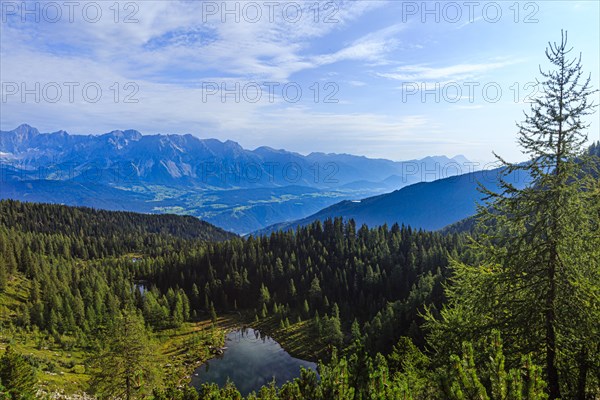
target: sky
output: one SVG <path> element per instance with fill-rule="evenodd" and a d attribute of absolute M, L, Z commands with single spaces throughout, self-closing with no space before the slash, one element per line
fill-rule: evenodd
<path fill-rule="evenodd" d="M 135 129 L 145 134 L 168 133 L 190 133 L 198 137 L 233 140 L 250 149 L 265 145 L 306 154 L 317 151 L 354 154 L 397 160 L 415 159 L 430 155 L 464 155 L 473 161 L 492 161 L 493 151 L 511 161 L 524 159 L 516 143 L 517 123 L 523 120 L 529 99 L 538 92 L 539 68 L 550 68 L 544 54 L 548 41 L 560 41 L 562 28 L 567 31 L 574 57 L 581 53 L 585 73 L 591 73 L 593 87 L 600 87 L 600 10 L 598 1 L 440 1 L 218 1 L 0 1 L 0 130 L 10 130 L 25 122 L 44 132 L 65 130 L 73 134 L 97 134 L 119 129 Z M 590 117 L 589 138 L 600 140 L 600 113 Z"/>

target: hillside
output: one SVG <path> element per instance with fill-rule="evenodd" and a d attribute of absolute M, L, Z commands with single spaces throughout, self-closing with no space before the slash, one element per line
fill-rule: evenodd
<path fill-rule="evenodd" d="M 487 171 L 479 171 L 439 180 L 432 182 L 425 182 L 411 185 L 387 194 L 371 197 L 358 201 L 343 201 L 322 210 L 306 218 L 291 222 L 274 225 L 257 233 L 267 233 L 281 229 L 285 230 L 299 226 L 303 226 L 317 220 L 323 221 L 328 218 L 341 217 L 345 219 L 354 219 L 357 224 L 366 224 L 370 226 L 399 223 L 427 230 L 436 230 L 459 221 L 472 215 L 476 212 L 477 203 L 482 201 L 484 196 L 478 189 L 480 184 L 491 190 L 498 190 L 498 175 L 500 168 Z M 505 178 L 517 187 L 524 187 L 527 182 L 526 177 L 514 174 Z"/>
<path fill-rule="evenodd" d="M 27 203 L 10 200 L 0 200 L 0 225 L 24 232 L 42 234 L 53 234 L 60 233 L 68 237 L 81 239 L 105 237 L 109 238 L 116 243 L 133 241 L 152 236 L 161 236 L 167 238 L 188 240 L 193 239 L 207 241 L 221 241 L 234 238 L 236 235 L 191 216 L 187 216 L 151 214 L 141 214 L 130 212 L 119 212 L 100 210 L 84 207 L 69 207 L 62 205 L 35 203 Z"/>

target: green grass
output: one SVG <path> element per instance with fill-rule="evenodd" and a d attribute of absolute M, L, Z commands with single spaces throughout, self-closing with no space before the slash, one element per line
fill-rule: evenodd
<path fill-rule="evenodd" d="M 86 367 L 90 353 L 77 348 L 67 351 L 36 330 L 29 332 L 22 329 L 15 329 L 4 329 L 0 336 L 0 347 L 2 351 L 9 345 L 32 361 L 37 370 L 38 387 L 48 393 L 59 392 L 67 394 L 83 393 L 87 388 L 90 377 L 89 372 Z M 186 383 L 193 371 L 204 362 L 214 356 L 208 346 L 219 347 L 224 346 L 224 338 L 227 330 L 238 324 L 237 320 L 230 318 L 219 318 L 218 324 L 215 328 L 209 320 L 184 323 L 180 328 L 161 331 L 156 334 L 157 342 L 160 353 L 160 362 L 163 367 L 165 382 L 180 384 Z"/>
<path fill-rule="evenodd" d="M 223 347 L 226 332 L 240 325 L 238 317 L 232 316 L 219 317 L 215 327 L 210 320 L 184 323 L 181 328 L 162 331 L 157 334 L 160 345 L 160 351 L 164 358 L 164 370 L 167 381 L 178 384 L 187 383 L 193 371 L 206 361 L 214 356 L 209 347 Z"/>
<path fill-rule="evenodd" d="M 12 278 L 4 292 L 0 293 L 0 353 L 9 345 L 29 359 L 36 367 L 39 387 L 50 392 L 59 390 L 69 394 L 82 391 L 86 387 L 89 377 L 85 372 L 85 361 L 87 356 L 84 352 L 74 349 L 67 351 L 54 342 L 53 338 L 41 333 L 37 329 L 27 330 L 16 328 L 10 323 L 18 317 L 18 310 L 28 301 L 31 282 L 20 274 L 18 274 Z"/>
<path fill-rule="evenodd" d="M 161 213 L 165 213 L 182 215 L 186 215 L 191 214 L 190 211 L 180 206 L 167 206 L 163 207 L 153 207 L 153 211 Z"/>
<path fill-rule="evenodd" d="M 25 303 L 29 297 L 30 285 L 30 281 L 20 274 L 18 274 L 9 280 L 8 284 L 4 292 L 0 292 L 0 322 L 5 323 L 17 317 L 17 313 L 20 305 Z"/>
<path fill-rule="evenodd" d="M 320 360 L 324 360 L 328 357 L 327 347 L 322 344 L 319 337 L 314 331 L 311 321 L 303 321 L 294 323 L 290 323 L 289 327 L 283 329 L 280 325 L 279 318 L 275 317 L 268 317 L 257 322 L 252 322 L 249 325 L 265 333 L 274 339 L 292 356 L 301 359 L 316 362 Z"/>

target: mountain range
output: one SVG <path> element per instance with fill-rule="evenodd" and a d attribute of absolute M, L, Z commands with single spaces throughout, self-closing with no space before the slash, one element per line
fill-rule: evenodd
<path fill-rule="evenodd" d="M 388 192 L 419 182 L 427 182 L 472 170 L 474 164 L 464 157 L 431 156 L 419 160 L 395 161 L 344 154 L 311 153 L 307 155 L 265 147 L 249 150 L 230 140 L 202 139 L 192 135 L 162 134 L 144 135 L 134 130 L 119 130 L 97 135 L 75 135 L 62 131 L 42 133 L 25 123 L 12 131 L 0 131 L 0 167 L 1 179 L 0 198 L 5 198 L 139 212 L 190 214 L 242 235 L 277 223 L 301 219 L 342 200 L 354 200 Z"/>

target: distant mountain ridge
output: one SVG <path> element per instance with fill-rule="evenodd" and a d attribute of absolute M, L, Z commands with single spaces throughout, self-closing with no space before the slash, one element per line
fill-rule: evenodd
<path fill-rule="evenodd" d="M 51 167 L 58 171 L 69 171 L 69 178 L 80 177 L 87 169 L 113 170 L 116 175 L 111 178 L 132 179 L 150 183 L 184 184 L 206 188 L 275 187 L 293 184 L 311 187 L 335 187 L 358 181 L 381 182 L 393 175 L 401 176 L 407 185 L 428 177 L 424 173 L 450 171 L 447 167 L 450 163 L 456 168 L 465 168 L 468 161 L 462 156 L 451 157 L 437 156 L 401 162 L 343 154 L 312 153 L 306 156 L 296 153 L 264 146 L 253 150 L 246 150 L 237 143 L 229 140 L 223 142 L 216 139 L 200 139 L 190 134 L 180 135 L 171 134 L 143 135 L 136 130 L 113 131 L 99 135 L 72 135 L 62 130 L 51 133 L 41 133 L 35 128 L 24 124 L 11 131 L 0 131 L 0 161 L 20 169 L 29 170 L 45 167 Z"/>
<path fill-rule="evenodd" d="M 11 131 L 0 131 L 0 198 L 59 203 L 77 206 L 90 206 L 108 209 L 144 212 L 190 214 L 240 234 L 251 232 L 278 222 L 303 218 L 343 199 L 357 199 L 387 192 L 415 183 L 458 174 L 474 167 L 463 157 L 430 156 L 421 160 L 395 161 L 343 154 L 312 153 L 305 156 L 297 153 L 263 146 L 253 150 L 246 150 L 236 142 L 199 138 L 190 134 L 166 134 L 144 135 L 135 130 L 116 130 L 98 135 L 72 135 L 62 130 L 43 134 L 36 128 L 24 124 Z"/>
<path fill-rule="evenodd" d="M 476 213 L 477 203 L 482 202 L 485 195 L 478 190 L 480 184 L 490 190 L 499 191 L 499 178 L 502 168 L 483 171 L 479 171 L 429 182 L 424 182 L 408 186 L 389 193 L 353 201 L 342 201 L 326 208 L 308 217 L 295 221 L 277 224 L 256 232 L 256 234 L 266 234 L 278 230 L 294 229 L 298 226 L 304 226 L 317 220 L 339 217 L 346 219 L 354 219 L 358 225 L 365 224 L 372 226 L 397 223 L 427 230 L 438 230 L 469 217 Z M 529 177 L 522 172 L 514 172 L 503 178 L 518 188 L 524 187 L 529 181 Z"/>

